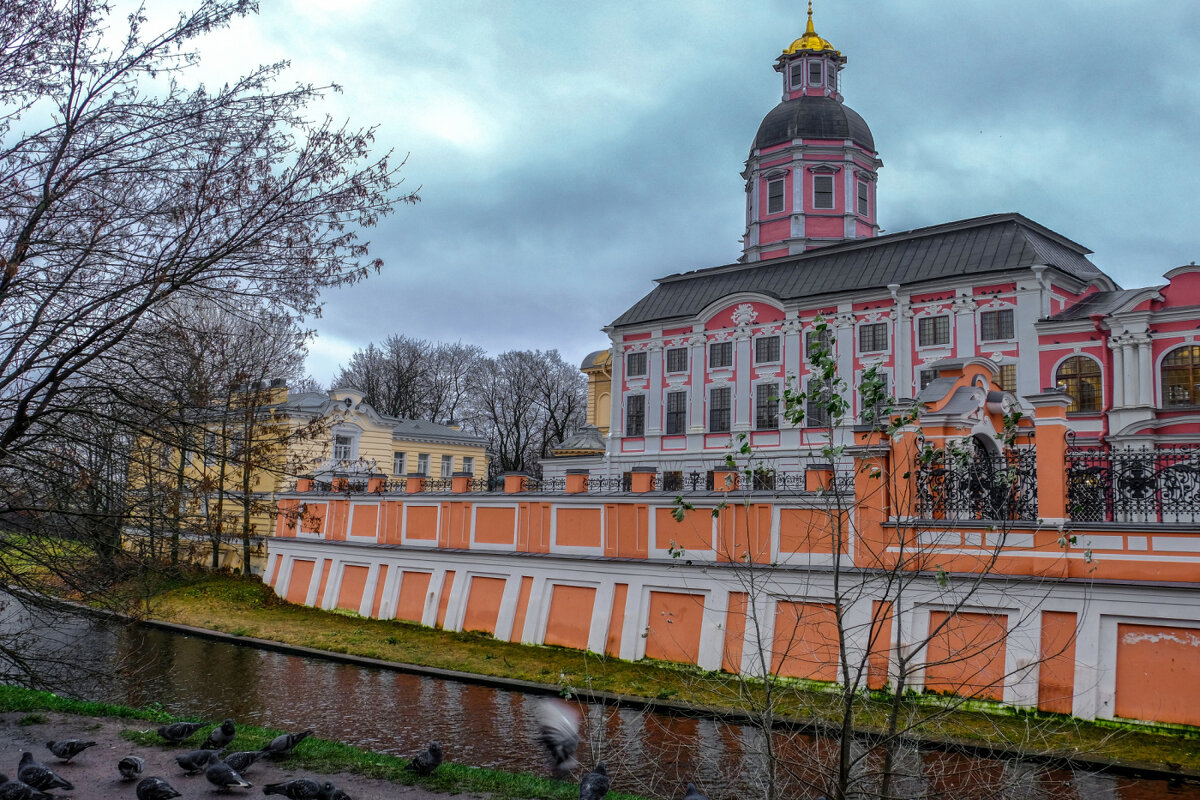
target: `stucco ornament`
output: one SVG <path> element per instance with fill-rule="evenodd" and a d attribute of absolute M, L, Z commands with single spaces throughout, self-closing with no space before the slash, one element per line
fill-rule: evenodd
<path fill-rule="evenodd" d="M 732 321 L 737 326 L 744 326 L 752 324 L 757 320 L 757 313 L 754 309 L 753 305 L 749 303 L 744 303 L 737 306 L 732 313 Z"/>

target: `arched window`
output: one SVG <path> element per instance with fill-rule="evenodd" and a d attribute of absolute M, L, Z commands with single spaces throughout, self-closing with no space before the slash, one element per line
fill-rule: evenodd
<path fill-rule="evenodd" d="M 1161 363 L 1161 370 L 1163 401 L 1165 406 L 1189 406 L 1200 405 L 1200 345 L 1191 345 L 1178 348 L 1167 354 Z"/>
<path fill-rule="evenodd" d="M 1067 412 L 1094 412 L 1100 410 L 1102 394 L 1101 373 L 1099 364 L 1093 359 L 1082 356 L 1075 356 L 1065 360 L 1058 368 L 1055 380 L 1057 388 L 1069 394 L 1073 400 Z"/>

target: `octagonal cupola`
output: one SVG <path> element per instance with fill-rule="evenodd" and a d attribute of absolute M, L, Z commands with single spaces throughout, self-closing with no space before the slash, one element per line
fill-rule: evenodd
<path fill-rule="evenodd" d="M 750 262 L 780 257 L 847 240 L 876 236 L 880 230 L 876 220 L 876 179 L 882 163 L 875 149 L 872 133 L 861 116 L 844 104 L 839 88 L 839 75 L 847 59 L 815 30 L 810 1 L 805 33 L 791 43 L 775 61 L 774 68 L 783 78 L 783 100 L 762 120 L 746 164 L 747 224 L 741 260 Z"/>

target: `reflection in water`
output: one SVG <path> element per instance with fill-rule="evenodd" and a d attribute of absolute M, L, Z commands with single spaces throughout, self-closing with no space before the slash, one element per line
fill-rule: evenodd
<path fill-rule="evenodd" d="M 287 729 L 313 728 L 319 736 L 395 755 L 409 755 L 437 738 L 452 760 L 479 766 L 546 774 L 545 759 L 534 738 L 533 697 L 480 686 L 294 656 L 137 627 L 107 628 L 76 618 L 55 626 L 53 640 L 74 645 L 72 671 L 56 666 L 51 673 L 63 694 L 136 706 L 157 704 L 174 713 L 217 720 L 227 716 L 247 723 Z M 761 770 L 762 736 L 751 728 L 716 721 L 595 705 L 582 707 L 585 735 L 579 756 L 583 765 L 606 759 L 616 787 L 662 798 L 680 798 L 684 781 L 694 781 L 714 800 L 755 796 Z M 1200 800 L 1200 788 L 1187 784 L 1171 788 L 1161 781 L 1137 781 L 909 748 L 898 755 L 902 770 L 912 777 L 897 787 L 901 796 L 929 796 L 931 790 L 946 798 L 978 800 L 1137 800 L 1167 796 L 1187 800 Z M 782 796 L 803 800 L 816 797 L 822 769 L 831 769 L 837 754 L 829 741 L 782 731 L 773 741 L 784 762 L 807 765 L 807 770 L 781 773 Z M 870 769 L 878 769 L 877 754 L 871 754 Z"/>

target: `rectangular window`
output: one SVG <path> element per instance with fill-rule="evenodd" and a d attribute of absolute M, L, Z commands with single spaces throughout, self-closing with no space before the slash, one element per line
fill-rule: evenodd
<path fill-rule="evenodd" d="M 858 181 L 857 186 L 858 215 L 863 216 L 869 216 L 869 195 L 868 184 L 864 181 Z"/>
<path fill-rule="evenodd" d="M 645 395 L 632 395 L 627 398 L 626 407 L 626 421 L 625 436 L 639 437 L 644 435 L 645 427 Z"/>
<path fill-rule="evenodd" d="M 667 392 L 666 434 L 680 434 L 684 432 L 686 425 L 686 391 Z"/>
<path fill-rule="evenodd" d="M 731 408 L 731 389 L 727 387 L 714 389 L 710 392 L 709 429 L 713 432 L 728 432 L 730 428 Z"/>
<path fill-rule="evenodd" d="M 205 465 L 214 465 L 218 459 L 219 451 L 219 445 L 217 433 L 207 431 L 204 435 L 204 440 L 203 449 L 204 447 L 203 460 Z"/>
<path fill-rule="evenodd" d="M 809 86 L 820 86 L 822 82 L 822 63 L 818 60 L 811 60 L 809 63 Z"/>
<path fill-rule="evenodd" d="M 769 336 L 767 337 L 761 337 L 755 340 L 755 364 L 779 362 L 780 358 L 780 336 Z"/>
<path fill-rule="evenodd" d="M 394 452 L 393 461 L 393 476 L 402 476 L 406 474 L 406 458 L 404 452 Z"/>
<path fill-rule="evenodd" d="M 886 351 L 888 347 L 888 328 L 887 323 L 862 324 L 859 329 L 859 351 L 863 353 Z"/>
<path fill-rule="evenodd" d="M 429 454 L 418 454 L 417 474 L 428 477 L 430 468 L 429 461 Z"/>
<path fill-rule="evenodd" d="M 647 375 L 647 356 L 646 352 L 637 352 L 628 354 L 627 359 L 627 369 L 626 374 L 630 377 L 638 377 Z"/>
<path fill-rule="evenodd" d="M 1016 392 L 1017 388 L 1016 383 L 1016 364 L 1005 364 L 1000 366 L 998 384 L 1001 390 L 1012 392 Z"/>
<path fill-rule="evenodd" d="M 919 371 L 919 389 L 923 390 L 935 380 L 938 376 L 937 370 L 933 369 L 925 369 Z"/>
<path fill-rule="evenodd" d="M 352 436 L 344 434 L 337 434 L 334 438 L 332 457 L 336 461 L 349 461 L 352 457 L 352 448 L 353 440 Z"/>
<path fill-rule="evenodd" d="M 831 419 L 828 404 L 832 396 L 832 388 L 829 382 L 819 378 L 809 378 L 806 384 L 806 406 L 805 423 L 806 427 L 830 427 Z"/>
<path fill-rule="evenodd" d="M 875 424 L 882 415 L 889 404 L 889 385 L 888 374 L 881 372 L 876 372 L 875 379 L 879 385 L 879 393 L 873 402 L 868 403 L 867 393 L 865 391 L 865 382 L 859 386 L 859 402 L 862 424 Z"/>
<path fill-rule="evenodd" d="M 815 330 L 806 332 L 805 341 L 805 354 L 811 362 L 814 350 L 819 348 L 830 354 L 832 353 L 833 345 L 833 331 L 827 328 L 819 332 Z"/>
<path fill-rule="evenodd" d="M 829 175 L 814 175 L 813 180 L 813 207 L 816 209 L 834 209 L 834 189 L 833 176 Z"/>
<path fill-rule="evenodd" d="M 712 368 L 732 367 L 732 342 L 718 342 L 709 345 L 709 367 Z"/>
<path fill-rule="evenodd" d="M 1002 309 L 1004 310 L 980 312 L 980 341 L 989 341 L 1013 339 L 1015 335 L 1013 309 Z"/>
<path fill-rule="evenodd" d="M 666 369 L 668 373 L 675 373 L 686 372 L 688 365 L 688 353 L 687 348 L 671 348 L 666 351 Z"/>
<path fill-rule="evenodd" d="M 463 457 L 463 462 L 462 471 L 465 473 L 474 474 L 474 457 Z"/>
<path fill-rule="evenodd" d="M 946 345 L 950 344 L 950 319 L 948 314 L 934 317 L 923 317 L 918 320 L 918 342 L 920 346 Z"/>
<path fill-rule="evenodd" d="M 448 455 L 441 456 L 440 477 L 445 478 L 452 477 L 453 471 L 453 457 Z"/>
<path fill-rule="evenodd" d="M 785 183 L 783 178 L 769 179 L 767 185 L 767 214 L 773 214 L 782 213 L 784 210 L 784 187 Z"/>
<path fill-rule="evenodd" d="M 755 391 L 755 426 L 757 430 L 778 430 L 779 384 L 775 383 L 757 384 Z"/>
<path fill-rule="evenodd" d="M 793 90 L 802 88 L 803 78 L 803 61 L 796 61 L 791 65 L 790 74 L 790 85 Z"/>

